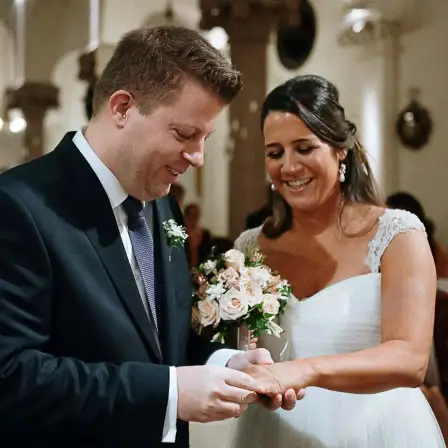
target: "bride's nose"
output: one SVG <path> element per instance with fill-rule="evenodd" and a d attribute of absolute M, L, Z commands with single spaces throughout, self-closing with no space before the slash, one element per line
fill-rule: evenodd
<path fill-rule="evenodd" d="M 299 161 L 294 155 L 295 154 L 285 154 L 285 156 L 283 159 L 283 163 L 281 169 L 282 173 L 288 175 L 293 175 L 297 173 L 300 169 L 301 165 Z"/>

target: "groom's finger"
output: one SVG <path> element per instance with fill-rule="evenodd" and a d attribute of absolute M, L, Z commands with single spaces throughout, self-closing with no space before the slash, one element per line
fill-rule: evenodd
<path fill-rule="evenodd" d="M 268 350 L 267 350 L 263 348 L 259 348 L 259 349 L 250 350 L 245 353 L 246 358 L 250 363 L 258 365 L 270 365 L 274 364 L 272 357 Z"/>
<path fill-rule="evenodd" d="M 230 369 L 228 369 L 227 375 L 225 379 L 226 384 L 237 388 L 244 389 L 261 394 L 273 395 L 279 393 L 279 386 L 276 382 L 271 379 L 267 380 L 259 380 L 245 373 Z"/>
<path fill-rule="evenodd" d="M 248 391 L 248 390 L 226 385 L 221 391 L 220 398 L 227 401 L 236 403 L 241 405 L 252 404 L 258 401 L 258 395 L 254 392 Z"/>
<path fill-rule="evenodd" d="M 225 401 L 223 400 L 218 401 L 214 412 L 209 417 L 205 422 L 222 421 L 231 418 L 237 418 L 245 411 L 247 406 Z"/>

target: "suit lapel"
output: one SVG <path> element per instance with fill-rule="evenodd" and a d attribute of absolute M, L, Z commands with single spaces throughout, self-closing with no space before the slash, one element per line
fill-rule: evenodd
<path fill-rule="evenodd" d="M 177 341 L 176 329 L 173 323 L 173 314 L 176 308 L 175 301 L 175 294 L 171 277 L 171 262 L 169 259 L 169 249 L 166 236 L 163 227 L 163 222 L 170 218 L 169 212 L 166 208 L 164 199 L 155 200 L 154 217 L 154 236 L 156 244 L 156 270 L 157 286 L 161 294 L 156 295 L 163 300 L 157 300 L 160 307 L 160 319 L 163 325 L 161 326 L 164 361 L 171 365 L 175 365 L 176 357 L 176 348 L 175 341 Z"/>
<path fill-rule="evenodd" d="M 126 309 L 143 339 L 148 345 L 158 360 L 162 360 L 161 348 L 156 330 L 149 320 L 144 309 L 134 277 L 122 243 L 113 211 L 106 193 L 97 177 L 87 162 L 71 140 L 74 134 L 70 133 L 63 140 L 58 148 L 64 155 L 74 188 L 73 198 L 78 204 L 78 215 L 82 221 L 84 231 L 98 254 Z"/>
<path fill-rule="evenodd" d="M 153 323 L 149 320 L 142 303 L 142 301 L 119 234 L 116 225 L 114 215 L 108 221 L 101 230 L 93 228 L 85 230 L 87 235 L 100 257 L 104 266 L 116 288 L 122 301 L 142 336 L 149 345 L 159 361 L 162 361 L 162 355 L 158 335 Z"/>

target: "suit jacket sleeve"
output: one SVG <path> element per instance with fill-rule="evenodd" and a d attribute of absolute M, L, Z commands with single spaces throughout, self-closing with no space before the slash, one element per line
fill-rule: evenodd
<path fill-rule="evenodd" d="M 14 428 L 29 432 L 44 430 L 56 434 L 63 430 L 65 435 L 79 433 L 91 437 L 124 440 L 140 439 L 161 442 L 169 387 L 169 367 L 147 363 L 129 362 L 118 365 L 104 362 L 88 363 L 72 358 L 50 355 L 51 311 L 55 299 L 52 289 L 54 278 L 48 250 L 41 237 L 36 223 L 25 204 L 0 187 L 0 429 Z"/>

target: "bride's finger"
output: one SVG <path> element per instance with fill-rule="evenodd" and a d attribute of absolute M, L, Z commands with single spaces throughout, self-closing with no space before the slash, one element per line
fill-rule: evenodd
<path fill-rule="evenodd" d="M 259 402 L 262 406 L 271 411 L 274 411 L 278 409 L 282 406 L 283 400 L 283 396 L 279 394 L 272 397 L 265 396 L 260 396 L 259 398 Z"/>
<path fill-rule="evenodd" d="M 282 407 L 283 409 L 288 411 L 294 409 L 297 399 L 296 392 L 292 389 L 288 389 L 285 393 L 283 397 Z"/>
<path fill-rule="evenodd" d="M 297 393 L 297 397 L 296 395 L 297 400 L 300 400 L 304 398 L 305 394 L 305 389 L 300 389 Z"/>

